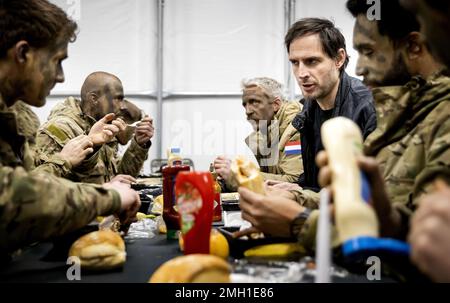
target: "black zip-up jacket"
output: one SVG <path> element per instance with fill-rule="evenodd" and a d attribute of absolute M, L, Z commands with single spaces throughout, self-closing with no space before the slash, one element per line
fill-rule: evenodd
<path fill-rule="evenodd" d="M 343 116 L 351 119 L 361 128 L 364 140 L 376 127 L 376 114 L 371 91 L 359 80 L 350 76 L 343 71 L 340 78 L 340 82 L 332 115 L 332 117 Z M 317 111 L 318 103 L 314 100 L 304 100 L 300 102 L 304 104 L 303 110 L 294 118 L 292 125 L 300 132 L 304 173 L 299 177 L 298 184 L 304 189 L 312 190 L 316 192 L 320 191 L 320 187 L 318 183 L 318 175 L 319 169 L 315 162 L 316 154 L 323 149 L 323 144 L 319 132 L 313 132 L 315 114 Z M 316 141 L 319 143 L 317 151 L 312 143 Z"/>

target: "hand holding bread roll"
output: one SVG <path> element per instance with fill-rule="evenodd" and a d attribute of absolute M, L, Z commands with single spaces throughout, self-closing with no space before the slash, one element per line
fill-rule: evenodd
<path fill-rule="evenodd" d="M 246 188 L 254 192 L 265 195 L 266 194 L 263 176 L 261 174 L 259 169 L 256 164 L 250 161 L 243 156 L 239 156 L 231 163 L 231 169 L 233 176 L 238 184 L 238 185 Z"/>
<path fill-rule="evenodd" d="M 98 231 L 92 232 L 83 236 L 73 243 L 70 249 L 69 256 L 74 256 L 80 259 L 82 268 L 90 270 L 107 270 L 122 267 L 126 260 L 125 243 L 118 233 L 116 233 L 110 230 L 102 230 Z"/>
<path fill-rule="evenodd" d="M 243 156 L 239 156 L 231 163 L 231 169 L 233 177 L 238 185 L 238 186 L 246 188 L 254 192 L 259 194 L 266 195 L 265 184 L 264 179 L 255 163 L 252 162 Z M 243 236 L 248 236 L 254 239 L 262 238 L 265 236 L 254 227 L 246 228 L 242 226 L 240 227 L 245 229 L 234 233 L 233 237 L 237 238 Z"/>
<path fill-rule="evenodd" d="M 166 262 L 157 269 L 149 280 L 150 283 L 229 283 L 231 270 L 230 266 L 226 261 L 219 257 L 211 255 L 195 254 L 177 257 Z"/>

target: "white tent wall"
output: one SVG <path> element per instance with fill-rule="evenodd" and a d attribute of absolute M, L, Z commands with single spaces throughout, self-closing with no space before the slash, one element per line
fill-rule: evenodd
<path fill-rule="evenodd" d="M 269 76 L 283 82 L 284 66 L 283 34 L 284 30 L 284 1 L 262 0 L 229 1 L 225 0 L 167 0 L 166 4 L 164 25 L 165 33 L 164 63 L 165 67 L 164 86 L 169 92 L 208 93 L 220 92 L 240 95 L 240 80 L 246 77 Z M 176 100 L 166 100 L 164 106 L 163 149 L 179 143 L 173 139 L 179 137 L 174 124 L 181 120 L 188 121 L 191 127 L 192 139 L 187 146 L 181 146 L 185 156 L 193 159 L 198 169 L 206 169 L 215 156 L 223 154 L 232 157 L 238 154 L 251 154 L 245 145 L 244 140 L 252 128 L 246 121 L 246 116 L 239 97 L 229 98 L 214 98 L 202 99 L 193 97 Z M 216 141 L 210 142 L 215 133 L 224 135 Z M 213 130 L 204 129 L 209 125 Z M 234 128 L 230 125 L 236 125 L 241 127 Z M 208 131 L 213 133 L 206 135 Z"/>
<path fill-rule="evenodd" d="M 287 84 L 286 55 L 284 44 L 285 26 L 285 0 L 164 0 L 163 47 L 163 89 L 164 93 L 162 129 L 156 129 L 156 136 L 162 135 L 161 153 L 164 158 L 166 149 L 172 146 L 181 146 L 184 156 L 193 159 L 197 169 L 205 170 L 216 155 L 222 154 L 232 157 L 238 154 L 251 155 L 243 140 L 252 130 L 246 120 L 239 96 L 241 78 L 264 76 L 272 77 Z M 83 81 L 90 72 L 101 70 L 116 74 L 122 80 L 127 98 L 157 118 L 157 103 L 154 97 L 157 86 L 157 16 L 158 0 L 50 0 L 64 9 L 77 20 L 80 30 L 77 41 L 69 46 L 69 59 L 64 62 L 66 81 L 56 86 L 45 107 L 35 110 L 43 123 L 52 107 L 67 95 L 78 95 Z M 345 0 L 296 0 L 295 5 L 295 19 L 314 16 L 332 18 L 347 38 L 347 48 L 352 58 L 347 71 L 353 76 L 356 55 L 352 49 L 352 35 L 353 19 L 345 9 Z M 152 146 L 149 159 L 157 157 L 157 146 Z M 145 165 L 145 173 L 150 172 L 149 160 Z"/>

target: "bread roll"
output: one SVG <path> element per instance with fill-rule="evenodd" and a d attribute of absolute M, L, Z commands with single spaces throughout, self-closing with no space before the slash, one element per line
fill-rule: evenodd
<path fill-rule="evenodd" d="M 73 243 L 69 252 L 69 256 L 74 256 L 80 259 L 82 268 L 90 270 L 107 270 L 122 267 L 126 259 L 125 244 L 120 235 L 110 230 L 102 230 L 100 231 L 96 231 L 83 236 Z"/>
<path fill-rule="evenodd" d="M 221 258 L 213 255 L 194 254 L 190 255 L 182 256 L 169 260 L 158 268 L 149 281 L 151 283 L 230 283 L 230 273 L 231 269 L 229 264 Z"/>
<path fill-rule="evenodd" d="M 265 194 L 264 179 L 260 172 L 259 168 L 252 162 L 242 156 L 238 156 L 231 164 L 231 170 L 236 181 L 238 185 L 246 188 L 256 193 Z"/>

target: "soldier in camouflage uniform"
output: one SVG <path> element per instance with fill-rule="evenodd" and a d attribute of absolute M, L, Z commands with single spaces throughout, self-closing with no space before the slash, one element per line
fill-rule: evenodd
<path fill-rule="evenodd" d="M 88 76 L 83 85 L 81 93 L 81 101 L 71 97 L 54 107 L 47 121 L 39 130 L 37 138 L 37 146 L 38 160 L 42 165 L 54 154 L 60 152 L 68 141 L 80 135 L 89 135 L 90 131 L 95 128 L 94 125 L 106 115 L 112 113 L 117 117 L 126 117 L 130 121 L 123 94 L 123 90 L 121 82 L 116 76 L 102 72 L 95 72 Z M 145 117 L 136 128 L 135 135 L 121 160 L 117 157 L 118 145 L 117 139 L 93 147 L 95 151 L 78 166 L 63 172 L 60 176 L 74 181 L 100 184 L 108 182 L 118 175 L 127 175 L 137 177 L 148 155 L 148 151 L 151 145 L 151 139 L 153 135 L 153 127 L 151 118 Z M 133 181 L 133 177 L 126 179 Z M 120 118 L 116 121 L 123 121 Z M 126 128 L 121 131 L 126 132 Z"/>
<path fill-rule="evenodd" d="M 359 53 L 357 73 L 364 77 L 364 82 L 371 86 L 399 84 L 409 76 L 411 80 L 402 86 L 394 86 L 374 89 L 374 99 L 377 112 L 377 128 L 365 141 L 365 153 L 377 160 L 367 160 L 362 168 L 371 176 L 379 171 L 377 163 L 379 161 L 382 175 L 386 190 L 378 188 L 372 191 L 375 209 L 380 221 L 381 235 L 405 239 L 411 215 L 415 210 L 422 195 L 430 191 L 434 180 L 440 177 L 450 180 L 450 79 L 439 72 L 443 67 L 431 56 L 423 39 L 418 32 L 419 26 L 415 18 L 399 7 L 398 2 L 390 0 L 383 2 L 381 21 L 369 21 L 366 16 L 367 6 L 366 1 L 360 0 L 357 4 L 362 6 L 349 6 L 357 18 L 354 33 L 354 44 Z M 302 244 L 311 248 L 315 247 L 315 242 L 318 211 L 311 212 L 287 199 L 271 197 L 261 197 L 240 188 L 241 196 L 245 202 L 241 204 L 244 217 L 265 232 L 277 235 L 297 235 Z M 405 20 L 402 27 L 385 28 L 382 35 L 379 30 L 379 22 L 388 22 L 400 16 Z M 330 176 L 324 172 L 321 177 L 323 185 L 327 184 Z M 408 38 L 409 43 L 393 43 Z M 252 216 L 250 205 L 259 217 Z M 366 9 L 361 12 L 355 9 L 360 7 Z M 298 214 L 294 220 L 292 214 Z"/>
<path fill-rule="evenodd" d="M 450 255 L 450 186 L 440 179 L 436 183 L 436 189 L 430 194 L 424 195 L 420 202 L 420 206 L 413 216 L 408 240 L 411 244 L 411 260 L 426 274 L 432 279 L 437 282 L 450 282 L 450 264 L 448 256 Z M 450 5 L 448 1 L 414 0 L 416 1 L 405 0 L 400 2 L 413 12 L 417 13 L 423 23 L 426 37 L 432 51 L 449 68 L 450 64 L 449 48 L 450 46 Z"/>
<path fill-rule="evenodd" d="M 283 96 L 282 85 L 275 80 L 270 78 L 262 77 L 242 81 L 243 97 L 243 105 L 246 111 L 247 118 L 252 125 L 255 131 L 248 136 L 245 141 L 255 156 L 265 180 L 271 180 L 289 182 L 296 182 L 299 176 L 303 171 L 301 156 L 300 136 L 291 123 L 293 119 L 301 110 L 301 104 L 295 101 L 293 102 L 286 101 Z M 237 190 L 230 178 L 230 160 L 223 157 L 218 157 L 214 162 L 215 168 L 219 175 L 226 181 L 227 179 L 226 190 L 231 191 Z M 276 146 L 270 146 L 275 142 Z"/>
<path fill-rule="evenodd" d="M 19 100 L 23 100 L 27 105 L 40 106 L 45 105 L 45 98 L 56 83 L 64 81 L 64 75 L 60 64 L 67 56 L 67 44 L 73 37 L 77 26 L 60 8 L 44 0 L 12 0 L 0 2 L 0 84 L 0 159 L 0 262 L 3 256 L 25 245 L 75 230 L 91 222 L 96 216 L 120 213 L 126 216 L 134 216 L 140 204 L 138 194 L 123 184 L 114 184 L 115 190 L 95 185 L 79 184 L 34 170 L 34 160 L 29 149 L 29 133 L 18 123 L 23 123 L 22 108 L 10 108 Z"/>

